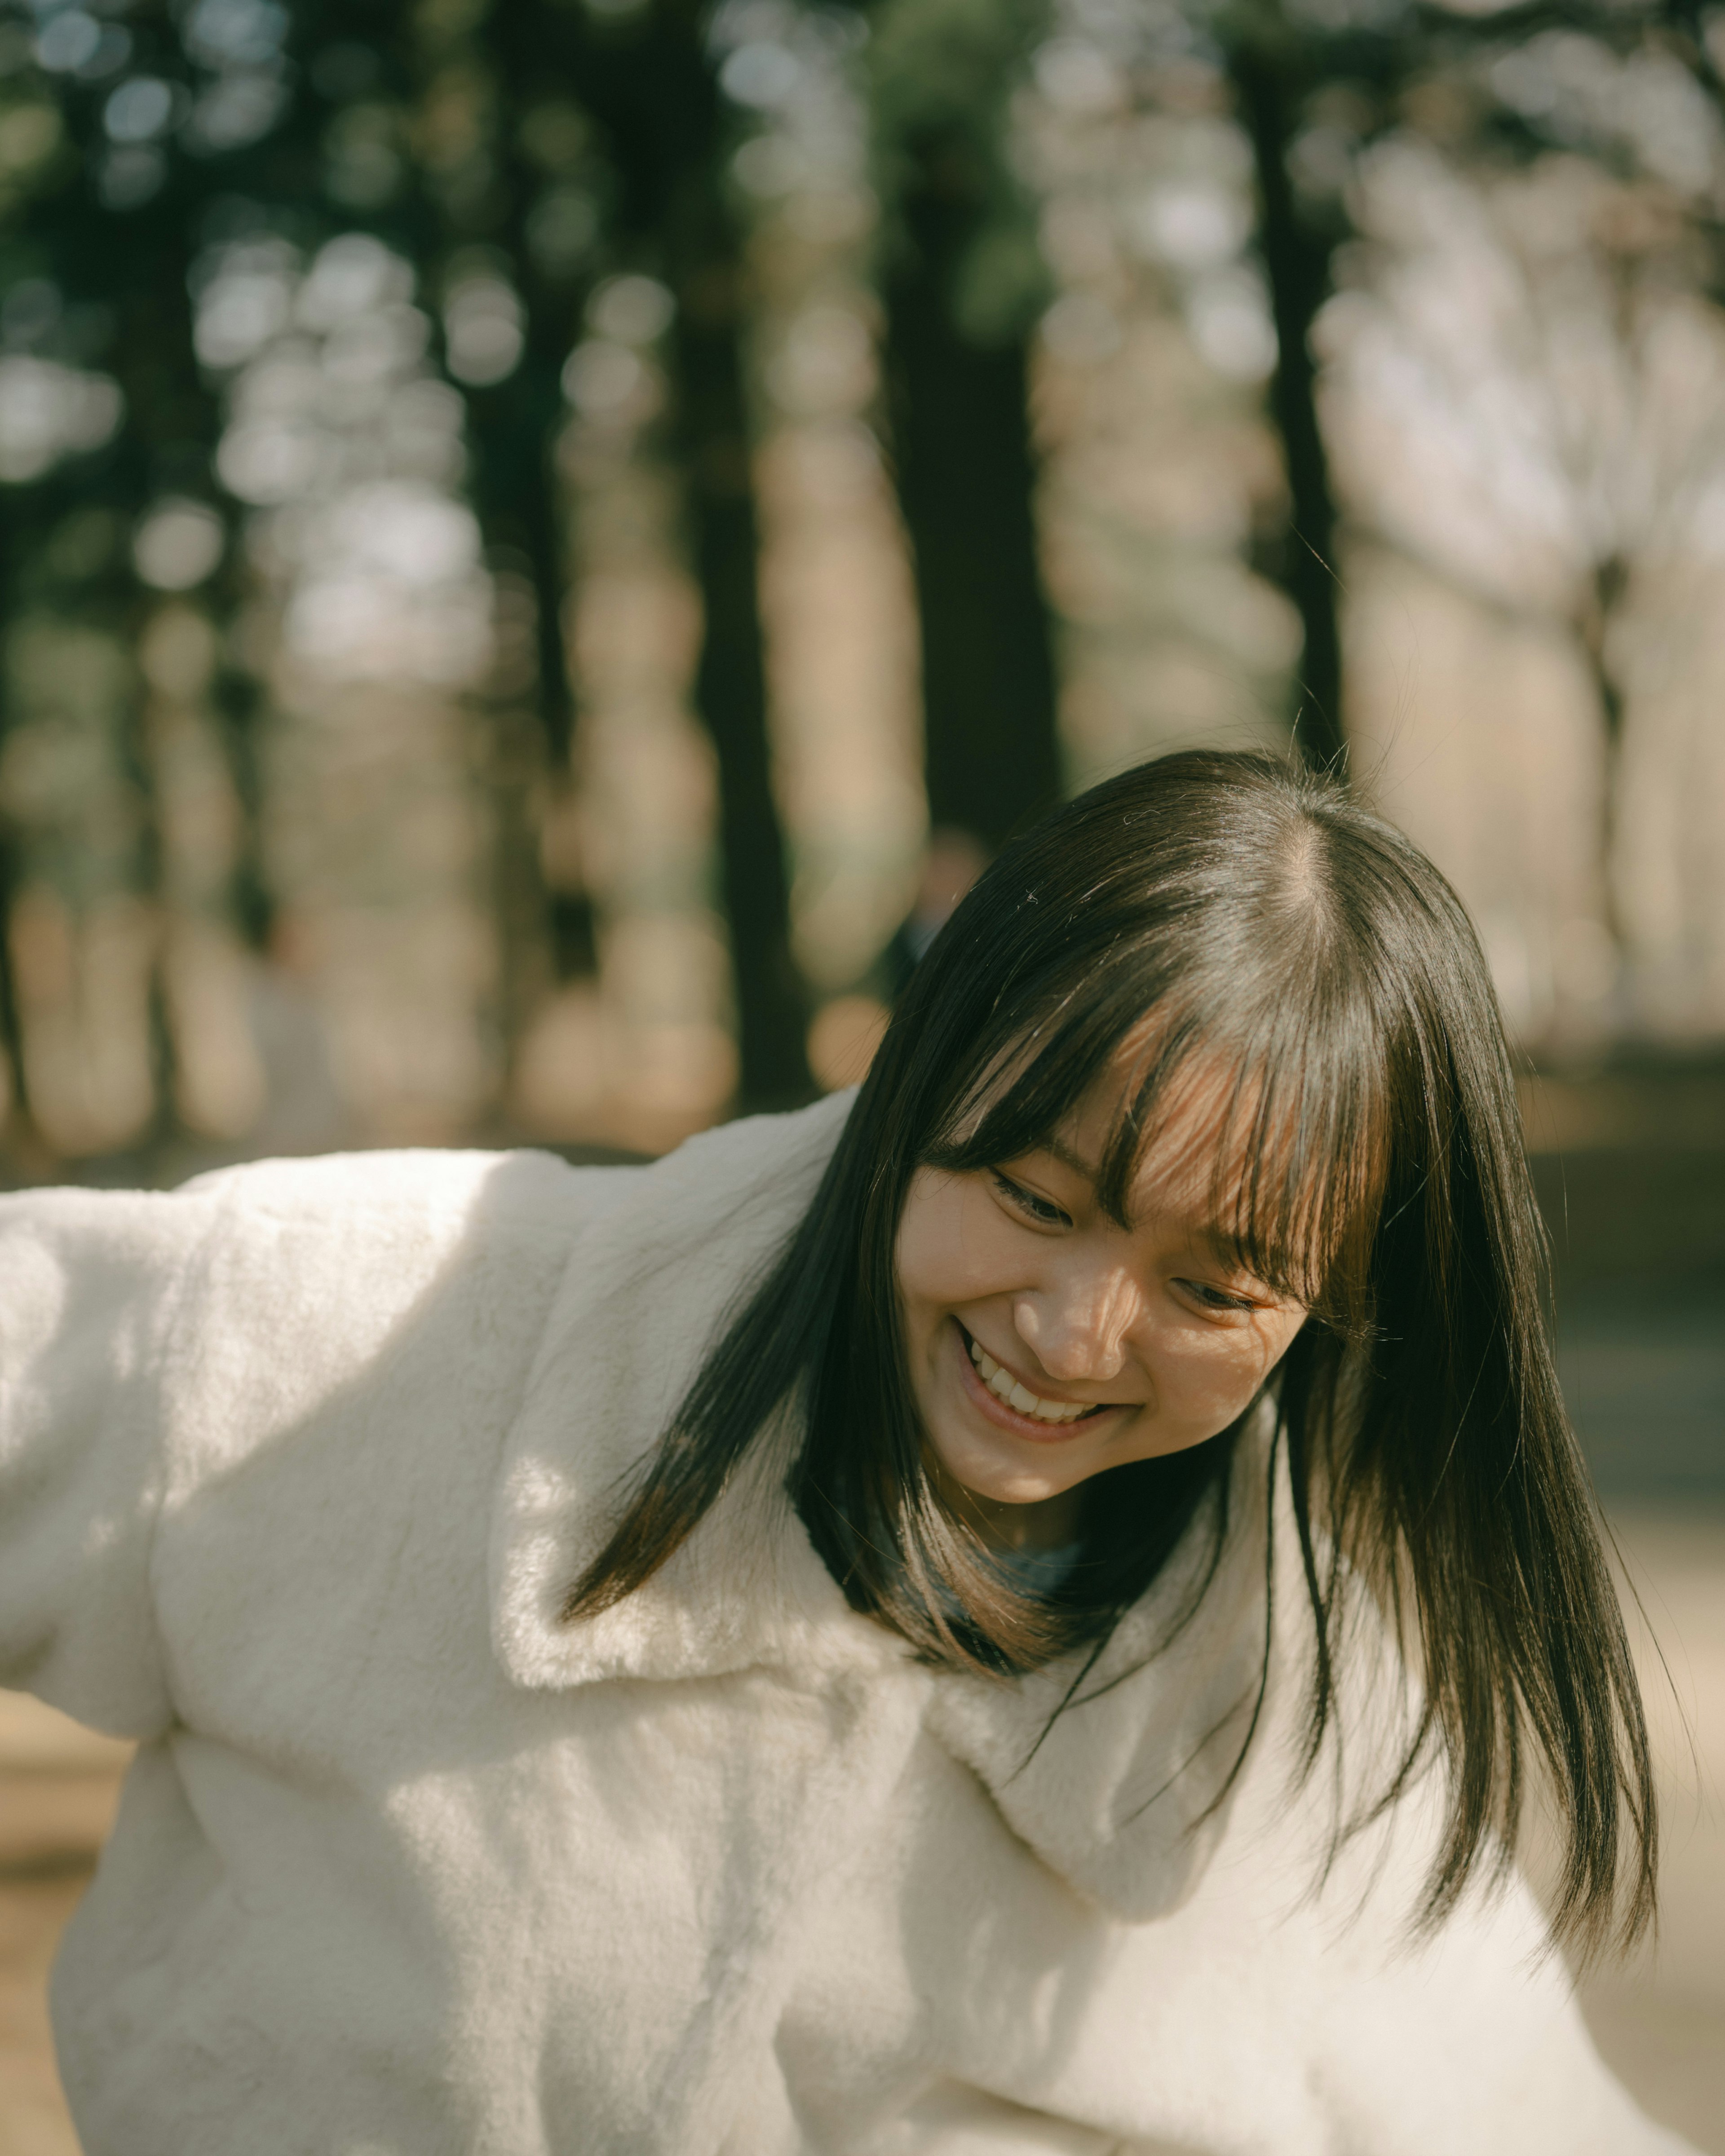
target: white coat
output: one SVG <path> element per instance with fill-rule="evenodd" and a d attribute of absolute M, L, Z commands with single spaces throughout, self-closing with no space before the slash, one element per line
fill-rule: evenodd
<path fill-rule="evenodd" d="M 1403 1929 L 1430 1848 L 1430 1806 L 1419 1797 L 1314 1887 L 1331 1802 L 1326 1774 L 1289 1795 L 1285 1682 L 1230 1803 L 1204 1825 L 1219 1748 L 1202 1742 L 1252 1676 L 1262 1641 L 1262 1517 L 1248 1506 L 1199 1618 L 1148 1661 L 1176 1577 L 1127 1622 L 1097 1676 L 1121 1681 L 1063 1716 L 1025 1765 L 1063 1681 L 1056 1670 L 1014 1685 L 929 1672 L 842 1599 L 783 1496 L 781 1432 L 653 1582 L 598 1619 L 565 1626 L 557 1610 L 716 1329 L 805 1205 L 845 1111 L 844 1101 L 713 1132 L 649 1169 L 574 1171 L 540 1155 L 395 1154 L 261 1165 L 204 1178 L 174 1195 L 32 1192 L 0 1204 L 0 1678 L 140 1746 L 111 1842 L 64 1943 L 52 1995 L 64 2083 L 90 2156 L 1668 2156 L 1682 2144 L 1645 2123 L 1596 2059 L 1526 1891 L 1472 1896 L 1433 1942 L 1410 1947 Z"/>

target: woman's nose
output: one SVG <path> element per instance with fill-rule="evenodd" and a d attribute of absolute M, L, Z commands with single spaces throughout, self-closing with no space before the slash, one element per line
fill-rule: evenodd
<path fill-rule="evenodd" d="M 1127 1339 L 1139 1305 L 1137 1290 L 1127 1278 L 1112 1271 L 1051 1283 L 1046 1289 L 1023 1293 L 1014 1305 L 1014 1328 L 1050 1378 L 1069 1383 L 1110 1382 L 1118 1375 L 1127 1358 Z"/>

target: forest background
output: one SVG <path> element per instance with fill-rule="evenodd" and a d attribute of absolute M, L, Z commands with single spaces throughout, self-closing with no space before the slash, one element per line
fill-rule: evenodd
<path fill-rule="evenodd" d="M 1062 790 L 1177 742 L 1271 741 L 1336 765 L 1430 847 L 1472 906 L 1518 1039 L 1551 1071 L 1704 1065 L 1725 1034 L 1725 14 L 1689 5 L 1403 5 L 1403 0 L 313 0 L 8 1 L 0 13 L 0 1046 L 13 1173 L 165 1173 L 210 1152 L 511 1135 L 651 1152 L 732 1107 L 779 1104 L 852 1075 L 867 1053 L 930 824 L 990 847 Z M 1548 1096 L 1559 1136 L 1646 1113 L 1598 1089 Z M 1654 1120 L 1711 1117 L 1693 1090 Z"/>
<path fill-rule="evenodd" d="M 860 1074 L 908 956 L 974 863 L 1060 794 L 1167 747 L 1268 742 L 1337 771 L 1430 850 L 1474 912 L 1521 1058 L 1528 1137 L 1553 1240 L 1565 1389 L 1666 1658 L 1639 1631 L 1668 1798 L 1664 1948 L 1586 1994 L 1599 2041 L 1645 2102 L 1725 2156 L 1725 9 L 1684 0 L 0 0 L 0 1181 L 167 1182 L 224 1158 L 380 1143 L 547 1143 L 585 1158 L 654 1153 L 728 1112 L 789 1103 Z M 41 1978 L 110 1815 L 123 1754 L 0 1695 L 0 2156 L 69 2152 L 48 2046 Z"/>

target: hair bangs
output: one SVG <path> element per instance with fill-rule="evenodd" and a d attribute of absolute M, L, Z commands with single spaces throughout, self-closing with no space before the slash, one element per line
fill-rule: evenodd
<path fill-rule="evenodd" d="M 1107 1072 L 1144 1013 L 1142 984 L 1127 975 L 1103 993 L 1080 981 L 1064 982 L 1042 1001 L 1040 1014 L 1024 1023 L 1015 1012 L 999 1014 L 958 1078 L 924 1153 L 930 1164 L 956 1172 L 974 1171 L 1013 1159 L 1046 1144 L 1073 1116 L 1096 1082 Z"/>
<path fill-rule="evenodd" d="M 1199 1038 L 1195 1055 L 1229 1070 L 1219 1106 L 1186 1138 L 1207 1158 L 1209 1232 L 1240 1269 L 1305 1307 L 1346 1338 L 1361 1338 L 1371 1323 L 1370 1252 L 1389 1158 L 1389 1104 L 1375 1053 L 1351 1053 L 1333 1031 L 1288 1003 L 1238 1046 Z M 1178 1088 L 1163 1085 L 1148 1117 L 1140 1150 L 1153 1168 L 1158 1151 L 1177 1139 Z"/>

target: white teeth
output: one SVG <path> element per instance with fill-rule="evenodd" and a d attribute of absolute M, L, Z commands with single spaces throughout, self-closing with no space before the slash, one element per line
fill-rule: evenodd
<path fill-rule="evenodd" d="M 1081 1404 L 1042 1400 L 1009 1373 L 973 1340 L 969 1343 L 970 1356 L 983 1381 L 990 1391 L 1019 1412 L 1053 1424 L 1071 1422 L 1087 1411 Z"/>

